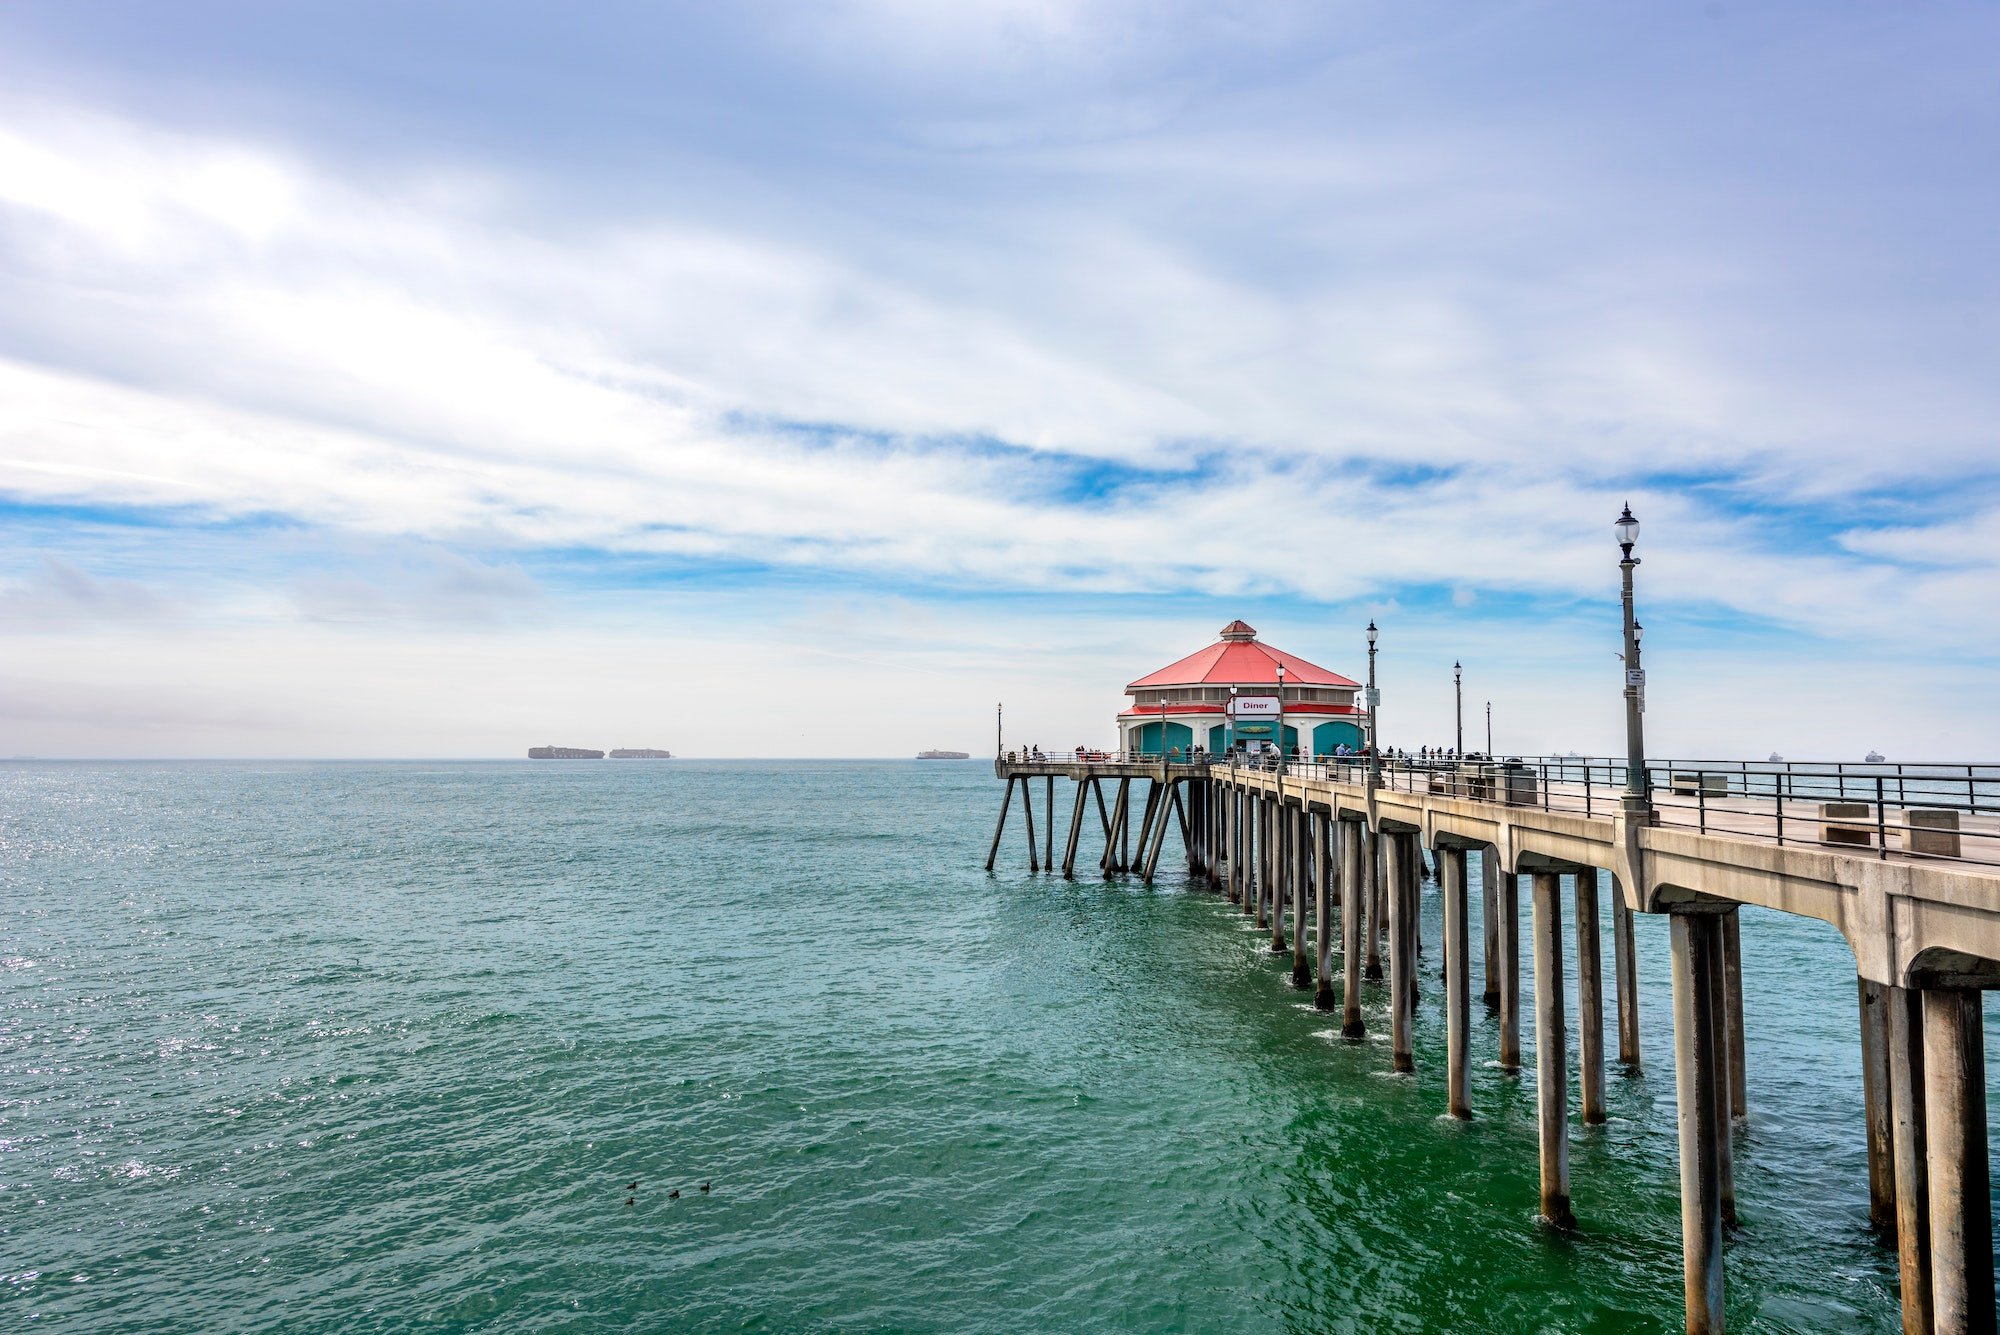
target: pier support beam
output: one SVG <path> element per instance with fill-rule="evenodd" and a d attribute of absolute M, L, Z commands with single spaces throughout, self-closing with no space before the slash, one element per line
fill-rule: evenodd
<path fill-rule="evenodd" d="M 1337 852 L 1334 843 L 1339 831 L 1339 822 L 1330 814 L 1324 816 L 1314 813 L 1311 817 L 1316 875 L 1315 920 L 1315 1010 L 1330 1012 L 1335 1004 L 1331 978 L 1332 944 L 1331 939 Z"/>
<path fill-rule="evenodd" d="M 1411 865 L 1415 850 L 1415 839 L 1406 833 L 1383 834 L 1385 875 L 1388 883 L 1389 987 L 1391 998 L 1391 1022 L 1392 1070 L 1399 1073 L 1414 1072 L 1412 1036 L 1413 1023 L 1412 976 L 1414 962 L 1413 933 L 1409 910 L 1410 900 L 1406 883 L 1415 869 Z"/>
<path fill-rule="evenodd" d="M 1083 820 L 1086 814 L 1086 802 L 1088 795 L 1088 780 L 1080 780 L 1077 784 L 1062 866 L 1062 874 L 1065 879 L 1074 879 L 1075 864 L 1079 846 Z"/>
<path fill-rule="evenodd" d="M 1272 876 L 1272 833 L 1271 802 L 1260 793 L 1256 800 L 1257 819 L 1256 824 L 1257 852 L 1255 878 L 1255 923 L 1260 928 L 1268 926 L 1268 906 Z"/>
<path fill-rule="evenodd" d="M 1541 1216 L 1556 1228 L 1574 1228 L 1569 1189 L 1566 1047 L 1561 929 L 1560 873 L 1536 869 L 1531 878 L 1533 956 L 1536 984 L 1537 1089 L 1540 1155 Z"/>
<path fill-rule="evenodd" d="M 1595 868 L 1580 870 L 1576 877 L 1576 952 L 1578 975 L 1578 1000 L 1581 1113 L 1584 1124 L 1601 1124 L 1607 1121 L 1604 1072 L 1603 1007 L 1598 915 L 1599 903 L 1599 875 Z"/>
<path fill-rule="evenodd" d="M 1489 845 L 1480 852 L 1481 873 L 1483 956 L 1482 972 L 1483 1002 L 1490 1009 L 1497 1009 L 1500 1002 L 1498 970 L 1499 944 L 1498 920 L 1499 916 L 1498 899 L 1499 861 L 1497 850 Z"/>
<path fill-rule="evenodd" d="M 1885 989 L 1888 1043 L 1900 1295 L 1904 1335 L 1931 1335 L 1933 1328 L 1927 1157 L 1926 1079 L 1920 991 L 1891 986 Z"/>
<path fill-rule="evenodd" d="M 1422 843 L 1419 836 L 1413 833 L 1405 836 L 1405 856 L 1401 886 L 1404 897 L 1404 922 L 1406 926 L 1406 947 L 1409 957 L 1405 973 L 1408 985 L 1409 1001 L 1413 1014 L 1420 992 L 1422 945 L 1421 891 L 1424 863 Z"/>
<path fill-rule="evenodd" d="M 1002 804 L 986 862 L 985 869 L 991 873 L 994 867 L 1016 781 L 1011 776 L 1007 781 Z"/>
<path fill-rule="evenodd" d="M 1858 977 L 1861 1064 L 1870 1193 L 1870 1224 L 1882 1238 L 1894 1238 L 1896 1228 L 1896 1203 L 1892 1107 L 1890 1087 L 1887 987 Z"/>
<path fill-rule="evenodd" d="M 1270 949 L 1273 954 L 1284 954 L 1289 948 L 1285 935 L 1285 912 L 1287 903 L 1292 897 L 1293 866 L 1296 854 L 1290 810 L 1279 796 L 1272 800 L 1273 844 L 1273 874 L 1271 884 L 1271 934 Z"/>
<path fill-rule="evenodd" d="M 1130 778 L 1120 778 L 1113 801 L 1104 857 L 1102 865 L 1105 878 L 1109 879 L 1124 870 L 1123 853 L 1129 821 Z"/>
<path fill-rule="evenodd" d="M 1743 987 L 1741 961 L 1740 910 L 1732 909 L 1723 918 L 1724 975 L 1726 984 L 1728 1025 L 1727 1035 L 1730 1089 L 1730 1111 L 1733 1119 L 1742 1120 L 1747 1116 L 1746 1071 L 1747 1067 L 1744 1032 Z"/>
<path fill-rule="evenodd" d="M 1714 913 L 1680 911 L 1671 913 L 1673 1007 L 1684 1268 L 1685 1328 L 1689 1335 L 1715 1335 L 1723 1330 L 1723 1235 L 1718 1131 L 1723 1103 L 1717 1077 L 1724 1068 L 1722 1026 L 1716 1005 L 1721 967 L 1720 926 Z"/>
<path fill-rule="evenodd" d="M 1503 869 L 1498 876 L 1496 890 L 1500 980 L 1499 997 L 1500 1023 L 1499 1060 L 1504 1071 L 1517 1072 L 1521 1066 L 1520 1011 L 1521 1002 L 1520 985 L 1518 875 Z"/>
<path fill-rule="evenodd" d="M 1029 858 L 1029 870 L 1031 874 L 1039 872 L 1040 868 L 1038 857 L 1031 784 L 1029 780 L 1024 778 L 1021 782 L 1025 825 Z"/>
<path fill-rule="evenodd" d="M 1443 906 L 1444 955 L 1447 1027 L 1447 1082 L 1449 1114 L 1455 1118 L 1470 1119 L 1470 980 L 1468 854 L 1464 848 L 1448 847 L 1437 850 Z"/>
<path fill-rule="evenodd" d="M 1993 1335 L 1996 1323 L 1981 996 L 1975 989 L 1939 988 L 1922 992 L 1922 1012 L 1932 1309 L 1935 1335 Z"/>
<path fill-rule="evenodd" d="M 1711 975 L 1712 1006 L 1716 1024 L 1715 1072 L 1716 1110 L 1717 1123 L 1715 1133 L 1719 1204 L 1724 1229 L 1734 1229 L 1738 1223 L 1734 1190 L 1733 1163 L 1732 1073 L 1729 1058 L 1730 1013 L 1727 974 L 1726 922 L 1739 911 L 1733 906 L 1719 914 L 1715 924 L 1717 964 Z"/>
<path fill-rule="evenodd" d="M 1294 866 L 1292 872 L 1293 906 L 1292 941 L 1293 959 L 1292 984 L 1302 989 L 1311 987 L 1313 982 L 1312 961 L 1307 951 L 1308 897 L 1314 877 L 1316 854 L 1310 831 L 1311 816 L 1302 796 L 1300 808 L 1292 814 L 1291 829 Z"/>
<path fill-rule="evenodd" d="M 1044 869 L 1053 873 L 1055 866 L 1053 850 L 1055 775 L 1051 774 L 1045 777 L 1045 820 L 1043 862 Z"/>
<path fill-rule="evenodd" d="M 1229 850 L 1228 870 L 1229 898 L 1232 903 L 1243 904 L 1245 900 L 1246 838 L 1244 828 L 1245 793 L 1239 788 L 1231 787 L 1228 798 Z"/>
<path fill-rule="evenodd" d="M 1622 888 L 1614 876 L 1612 883 L 1614 947 L 1619 1045 L 1619 1061 L 1629 1075 L 1636 1076 L 1641 1072 L 1636 951 L 1633 930 L 1633 915 L 1625 900 Z"/>
<path fill-rule="evenodd" d="M 1369 863 L 1368 872 L 1367 950 L 1364 974 L 1368 981 L 1379 981 L 1383 978 L 1382 941 L 1385 934 L 1388 878 L 1385 873 L 1385 836 L 1378 831 L 1373 831 L 1368 842 Z"/>
<path fill-rule="evenodd" d="M 1343 1038 L 1360 1040 L 1365 1033 L 1361 1007 L 1362 962 L 1365 911 L 1369 900 L 1367 868 L 1371 860 L 1367 846 L 1369 836 L 1366 825 L 1359 821 L 1347 821 L 1341 835 L 1344 894 L 1342 908 L 1343 973 Z"/>
<path fill-rule="evenodd" d="M 1143 868 L 1143 880 L 1150 885 L 1156 877 L 1158 863 L 1179 804 L 1177 786 L 1170 779 L 1157 785 L 1159 796 L 1150 846 L 1142 848 Z"/>

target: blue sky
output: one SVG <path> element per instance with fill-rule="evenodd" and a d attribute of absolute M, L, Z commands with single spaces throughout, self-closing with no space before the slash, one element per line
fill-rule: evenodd
<path fill-rule="evenodd" d="M 1989 685 L 2000 653 L 2000 338 L 1999 9 L 1976 4 L 1170 4 L 858 0 L 802 6 L 62 2 L 0 8 L 0 755 L 510 755 L 532 742 L 667 746 L 692 754 L 878 755 L 985 743 L 997 699 L 1029 741 L 1105 741 L 1123 682 L 1195 648 L 1240 614 L 1278 644 L 1354 676 L 1366 620 L 1383 624 L 1386 740 L 1448 741 L 1454 658 L 1507 750 L 1618 749 L 1616 569 L 1608 522 L 1628 498 L 1640 516 L 1653 749 L 1686 755 L 1973 757 L 2000 749 Z"/>

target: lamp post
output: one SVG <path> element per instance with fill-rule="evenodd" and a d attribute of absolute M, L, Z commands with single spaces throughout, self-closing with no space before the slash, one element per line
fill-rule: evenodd
<path fill-rule="evenodd" d="M 1485 710 L 1486 718 L 1486 753 L 1488 760 L 1492 758 L 1493 752 L 1492 729 L 1492 708 L 1490 699 L 1486 704 Z"/>
<path fill-rule="evenodd" d="M 1378 691 L 1376 685 L 1376 660 L 1378 631 L 1372 618 L 1365 631 L 1368 648 L 1368 686 L 1367 691 L 1369 763 L 1368 786 L 1375 789 L 1381 786 L 1380 748 L 1377 724 Z"/>
<path fill-rule="evenodd" d="M 996 758 L 1004 756 L 1004 730 L 1003 726 L 1004 710 L 1004 704 L 996 704 Z"/>
<path fill-rule="evenodd" d="M 1284 705 L 1283 694 L 1285 674 L 1285 665 L 1281 662 L 1276 665 L 1278 708 L 1276 731 L 1276 740 L 1278 755 L 1277 772 L 1281 779 L 1285 771 L 1286 757 L 1284 743 Z"/>
<path fill-rule="evenodd" d="M 1227 706 L 1225 738 L 1225 745 L 1232 771 L 1236 765 L 1235 757 L 1236 701 L 1238 693 L 1238 687 L 1232 684 L 1229 688 L 1229 700 Z"/>
<path fill-rule="evenodd" d="M 1649 812 L 1648 785 L 1645 764 L 1642 721 L 1644 677 L 1640 656 L 1641 629 L 1634 615 L 1634 571 L 1640 560 L 1632 554 L 1639 532 L 1639 524 L 1626 503 L 1614 525 L 1615 536 L 1622 553 L 1621 561 L 1625 683 L 1624 689 L 1627 737 L 1627 780 L 1623 804 L 1628 816 L 1639 816 Z"/>
<path fill-rule="evenodd" d="M 1454 665 L 1455 706 L 1455 722 L 1456 730 L 1454 760 L 1462 759 L 1464 751 L 1463 727 L 1462 670 L 1461 664 L 1455 660 Z"/>

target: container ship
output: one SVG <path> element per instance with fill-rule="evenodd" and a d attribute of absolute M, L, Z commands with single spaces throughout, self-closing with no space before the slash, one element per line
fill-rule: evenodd
<path fill-rule="evenodd" d="M 620 748 L 609 751 L 610 758 L 625 759 L 670 759 L 674 756 L 669 750 L 650 748 Z"/>
<path fill-rule="evenodd" d="M 605 754 L 602 750 L 583 748 L 555 746 L 531 747 L 528 751 L 528 758 L 540 760 L 594 760 L 604 758 Z"/>
<path fill-rule="evenodd" d="M 918 752 L 916 758 L 922 760 L 964 760 L 970 758 L 969 753 L 960 751 L 940 750 L 926 750 Z"/>

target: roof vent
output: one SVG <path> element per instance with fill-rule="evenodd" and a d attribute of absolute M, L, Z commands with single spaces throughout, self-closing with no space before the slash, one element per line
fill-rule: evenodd
<path fill-rule="evenodd" d="M 1256 637 L 1255 629 L 1239 618 L 1225 626 L 1220 633 L 1220 637 L 1223 641 L 1240 642 L 1253 641 Z"/>

